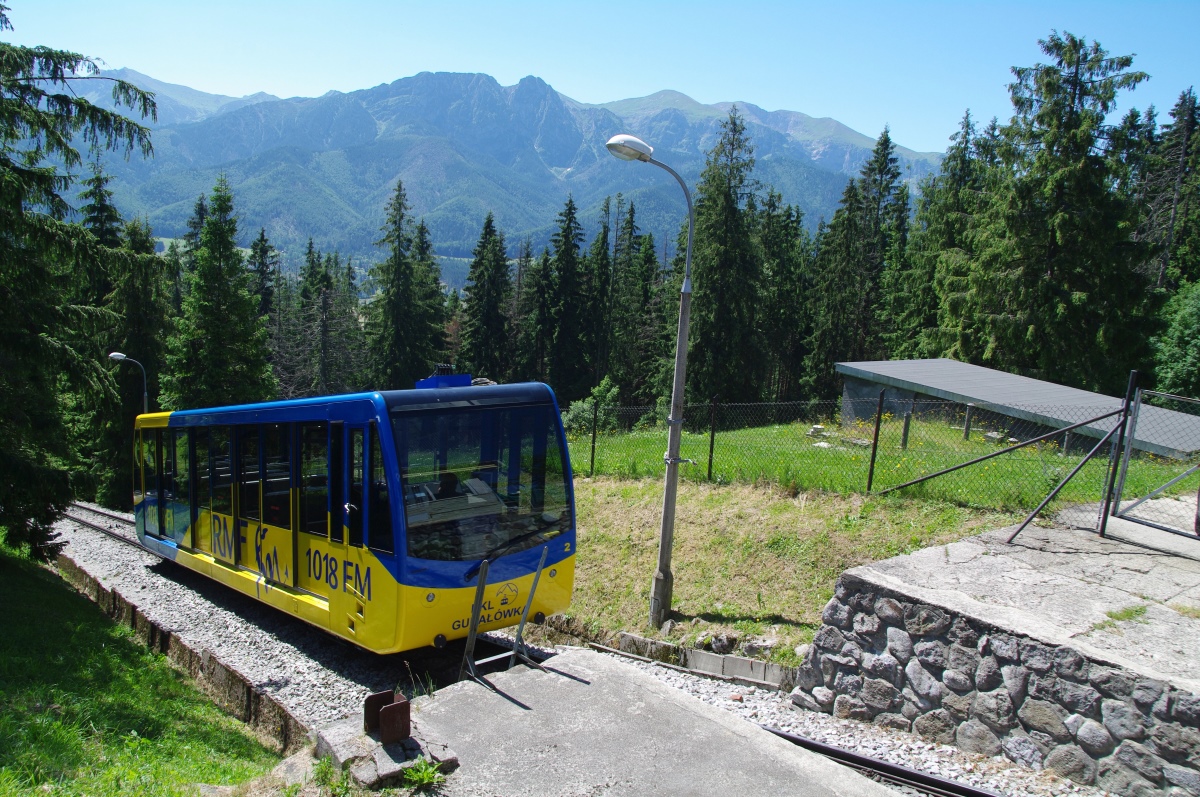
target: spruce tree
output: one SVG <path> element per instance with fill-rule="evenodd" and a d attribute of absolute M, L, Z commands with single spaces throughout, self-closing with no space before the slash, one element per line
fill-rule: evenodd
<path fill-rule="evenodd" d="M 372 379 L 377 389 L 410 389 L 416 380 L 429 375 L 441 351 L 436 342 L 443 336 L 441 303 L 431 296 L 432 249 L 423 258 L 414 256 L 412 223 L 403 185 L 399 180 L 386 208 L 383 236 L 377 243 L 387 252 L 386 259 L 373 268 L 372 276 L 379 290 L 370 306 L 368 341 Z"/>
<path fill-rule="evenodd" d="M 612 347 L 613 263 L 610 249 L 611 237 L 611 200 L 607 196 L 603 201 L 599 215 L 599 230 L 587 252 L 585 270 L 586 278 L 584 290 L 587 309 L 584 319 L 586 326 L 585 346 L 592 371 L 591 382 L 596 386 L 608 374 L 610 355 Z"/>
<path fill-rule="evenodd" d="M 47 399 L 58 394 L 62 378 L 77 390 L 112 390 L 112 381 L 99 357 L 75 347 L 83 319 L 92 313 L 74 302 L 72 279 L 87 261 L 114 256 L 82 228 L 64 223 L 71 175 L 83 163 L 75 144 L 94 144 L 105 150 L 151 152 L 149 129 L 82 98 L 74 83 L 79 79 L 104 80 L 95 61 L 77 54 L 45 47 L 26 47 L 0 42 L 0 230 L 0 293 L 5 311 L 0 314 L 0 471 L 0 525 L 7 544 L 46 560 L 55 554 L 52 526 L 70 499 L 65 431 L 59 402 Z M 115 107 L 132 109 L 143 116 L 154 116 L 153 96 L 124 81 L 110 80 Z M 11 29 L 4 7 L 0 5 L 0 30 Z"/>
<path fill-rule="evenodd" d="M 1051 63 L 1013 69 L 1016 80 L 1009 87 L 1016 115 L 1001 131 L 1000 159 L 1006 175 L 977 216 L 974 249 L 963 310 L 980 336 L 967 347 L 976 362 L 1046 380 L 1111 393 L 1122 391 L 1130 368 L 1147 366 L 1149 355 L 1144 330 L 1154 309 L 1149 299 L 1149 282 L 1139 268 L 1150 250 L 1134 238 L 1140 213 L 1127 196 L 1111 188 L 1120 175 L 1108 143 L 1113 129 L 1106 121 L 1120 91 L 1136 87 L 1147 75 L 1131 70 L 1131 56 L 1110 57 L 1097 43 L 1055 33 L 1039 44 Z"/>
<path fill-rule="evenodd" d="M 485 219 L 480 238 L 474 250 L 474 257 L 469 270 L 465 292 L 462 333 L 461 367 L 476 375 L 499 381 L 507 377 L 510 370 L 513 351 L 507 312 L 511 291 L 511 284 L 503 234 L 496 229 L 493 216 L 490 212 Z"/>
<path fill-rule="evenodd" d="M 252 289 L 258 300 L 258 315 L 269 316 L 273 310 L 275 284 L 277 280 L 276 274 L 280 267 L 280 255 L 265 234 L 265 228 L 260 228 L 259 236 L 251 243 L 247 265 L 253 275 Z"/>
<path fill-rule="evenodd" d="M 518 381 L 532 381 L 547 382 L 549 378 L 555 332 L 555 280 L 554 265 L 549 249 L 544 249 L 527 273 L 522 293 L 521 325 L 518 331 L 518 364 L 515 377 Z"/>
<path fill-rule="evenodd" d="M 763 347 L 757 318 L 762 263 L 755 249 L 753 233 L 753 195 L 757 185 L 752 176 L 754 165 L 753 150 L 743 120 L 735 107 L 721 124 L 721 137 L 707 154 L 706 165 L 696 190 L 695 229 L 693 249 L 693 282 L 688 369 L 688 389 L 692 400 L 705 400 L 718 395 L 723 401 L 756 401 L 760 396 L 763 373 Z"/>
<path fill-rule="evenodd" d="M 802 211 L 794 207 L 783 205 L 781 195 L 771 190 L 763 203 L 757 222 L 758 249 L 762 256 L 763 285 L 761 322 L 767 366 L 765 372 L 764 397 L 776 401 L 796 401 L 804 397 L 803 372 L 811 323 L 808 314 L 809 305 L 807 300 L 812 280 L 812 239 L 804 228 Z"/>
<path fill-rule="evenodd" d="M 168 368 L 164 380 L 164 404 L 173 409 L 214 406 L 262 401 L 273 397 L 276 385 L 269 363 L 266 319 L 258 314 L 258 298 L 252 294 L 252 275 L 246 268 L 236 241 L 237 227 L 232 192 L 223 174 L 214 187 L 195 259 L 195 268 L 188 276 L 189 288 L 176 334 L 170 340 L 167 358 Z"/>
<path fill-rule="evenodd" d="M 552 327 L 553 343 L 546 355 L 549 361 L 548 379 L 562 403 L 567 404 L 588 395 L 592 375 L 587 350 L 587 307 L 581 251 L 583 235 L 573 198 L 569 197 L 558 217 L 558 225 L 551 239 L 554 250 L 552 261 L 554 278 L 552 293 L 553 319 Z"/>

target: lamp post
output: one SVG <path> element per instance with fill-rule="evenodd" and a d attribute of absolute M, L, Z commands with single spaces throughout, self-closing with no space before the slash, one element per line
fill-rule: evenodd
<path fill-rule="evenodd" d="M 675 513 L 682 427 L 691 293 L 690 265 L 694 225 L 694 215 L 691 196 L 686 183 L 672 168 L 652 157 L 653 148 L 634 136 L 623 134 L 612 137 L 605 145 L 616 158 L 646 162 L 662 168 L 674 177 L 682 188 L 688 207 L 689 221 L 684 280 L 681 291 L 672 394 L 671 409 L 668 419 L 668 448 L 664 458 L 666 468 L 658 563 L 652 584 L 649 619 L 652 626 L 658 629 L 665 621 L 670 611 L 673 589 L 673 577 L 671 565 Z"/>
<path fill-rule="evenodd" d="M 128 362 L 133 363 L 141 369 L 143 378 L 143 414 L 148 414 L 148 397 L 146 371 L 141 363 L 119 352 L 112 352 L 108 355 L 109 359 L 119 362 Z"/>

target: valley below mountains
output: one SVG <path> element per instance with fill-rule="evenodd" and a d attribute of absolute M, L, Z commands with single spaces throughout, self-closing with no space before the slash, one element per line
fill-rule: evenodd
<path fill-rule="evenodd" d="M 537 249 L 547 244 L 555 219 L 568 195 L 573 194 L 589 237 L 602 199 L 621 193 L 636 204 L 640 229 L 672 244 L 686 211 L 679 187 L 658 169 L 617 161 L 604 150 L 607 139 L 620 132 L 638 135 L 693 186 L 731 106 L 738 105 L 755 149 L 757 180 L 803 210 L 809 227 L 831 217 L 849 176 L 857 174 L 880 131 L 857 132 L 832 119 L 811 117 L 795 111 L 767 111 L 745 102 L 705 105 L 673 90 L 599 105 L 577 103 L 534 76 L 507 87 L 485 74 L 424 73 L 350 93 L 331 92 L 320 97 L 282 99 L 263 93 L 237 98 L 212 95 L 123 69 L 104 72 L 155 92 L 159 110 L 151 158 L 109 156 L 105 161 L 117 207 L 126 218 L 146 217 L 159 237 L 182 236 L 196 200 L 224 173 L 233 189 L 241 236 L 247 244 L 260 227 L 294 265 L 311 237 L 317 249 L 372 261 L 386 203 L 398 179 L 403 181 L 414 218 L 425 218 L 440 256 L 468 258 L 489 210 L 511 245 L 529 236 Z M 941 155 L 898 148 L 905 180 L 914 183 L 936 169 Z M 106 88 L 95 83 L 90 101 L 112 108 Z"/>

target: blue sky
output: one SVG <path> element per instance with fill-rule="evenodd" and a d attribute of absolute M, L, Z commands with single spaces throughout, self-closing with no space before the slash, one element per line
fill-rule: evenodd
<path fill-rule="evenodd" d="M 743 101 L 771 110 L 785 109 L 834 118 L 874 138 L 886 123 L 899 143 L 918 150 L 942 151 L 966 107 L 980 118 L 1010 116 L 1007 89 L 1011 67 L 1040 61 L 1037 40 L 1057 28 L 1098 40 L 1111 54 L 1136 54 L 1135 65 L 1153 79 L 1120 101 L 1120 109 L 1157 105 L 1161 119 L 1183 89 L 1200 81 L 1195 35 L 1200 28 L 1200 0 L 1185 2 L 885 2 L 628 2 L 456 2 L 452 0 L 332 2 L 258 0 L 187 2 L 176 0 L 8 0 L 15 31 L 3 34 L 8 41 L 69 49 L 102 59 L 109 67 L 129 67 L 165 81 L 235 97 L 261 90 L 281 96 L 316 96 L 331 90 L 352 91 L 426 71 L 485 72 L 507 86 L 532 73 L 561 92 L 583 102 L 598 103 L 676 89 L 702 102 Z"/>

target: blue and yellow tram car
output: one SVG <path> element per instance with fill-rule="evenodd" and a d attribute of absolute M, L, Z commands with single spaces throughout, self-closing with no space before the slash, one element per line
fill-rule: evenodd
<path fill-rule="evenodd" d="M 530 614 L 548 616 L 568 607 L 573 588 L 576 529 L 570 462 L 555 397 L 543 384 L 472 386 L 462 376 L 436 379 L 439 386 L 143 415 L 136 418 L 134 496 L 138 540 L 149 550 L 373 651 L 386 653 L 442 644 L 467 635 L 480 561 L 490 560 L 480 628 L 487 631 L 518 623 L 544 547 L 547 555 Z"/>

